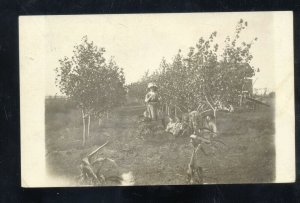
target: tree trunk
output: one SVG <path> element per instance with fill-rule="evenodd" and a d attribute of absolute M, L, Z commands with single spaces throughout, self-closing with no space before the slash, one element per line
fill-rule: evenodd
<path fill-rule="evenodd" d="M 82 108 L 82 114 L 83 126 L 83 130 L 82 143 L 83 147 L 84 146 L 86 141 L 85 137 L 86 139 L 85 134 L 85 118 L 84 111 Z"/>
<path fill-rule="evenodd" d="M 240 108 L 242 106 L 243 96 L 241 93 L 240 98 L 240 103 L 239 101 Z"/>
<path fill-rule="evenodd" d="M 101 126 L 102 121 L 100 117 L 98 119 L 98 125 Z"/>
<path fill-rule="evenodd" d="M 90 135 L 90 115 L 88 117 L 88 121 L 87 132 L 87 136 L 89 139 Z"/>
<path fill-rule="evenodd" d="M 217 108 L 216 108 L 214 109 L 213 110 L 214 118 L 216 126 L 217 126 L 217 116 L 216 118 L 217 114 Z"/>
<path fill-rule="evenodd" d="M 165 105 L 165 113 L 167 116 L 167 102 Z"/>
<path fill-rule="evenodd" d="M 215 122 L 216 125 L 216 117 L 217 107 L 215 107 L 209 102 L 207 97 L 205 96 L 206 101 L 210 107 L 213 111 Z"/>

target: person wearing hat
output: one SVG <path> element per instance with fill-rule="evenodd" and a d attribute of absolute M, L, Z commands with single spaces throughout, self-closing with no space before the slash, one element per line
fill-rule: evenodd
<path fill-rule="evenodd" d="M 159 98 L 159 96 L 157 92 L 157 85 L 154 83 L 150 83 L 148 84 L 148 88 L 149 92 L 148 92 L 145 97 L 145 101 L 147 105 L 147 110 L 149 114 L 151 120 L 156 121 L 157 121 L 158 117 Z"/>

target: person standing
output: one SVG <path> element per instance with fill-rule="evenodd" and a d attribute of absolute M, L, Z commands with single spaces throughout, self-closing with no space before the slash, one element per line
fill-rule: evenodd
<path fill-rule="evenodd" d="M 149 92 L 148 92 L 145 97 L 145 101 L 147 105 L 147 110 L 149 114 L 151 120 L 153 121 L 157 121 L 158 117 L 159 100 L 159 96 L 157 92 L 157 85 L 154 83 L 150 83 L 148 84 L 148 88 Z"/>

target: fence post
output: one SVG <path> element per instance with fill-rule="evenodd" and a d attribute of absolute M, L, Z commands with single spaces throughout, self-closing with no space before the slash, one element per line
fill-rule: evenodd
<path fill-rule="evenodd" d="M 82 143 L 83 147 L 85 144 L 85 140 L 86 142 L 85 135 L 85 118 L 84 111 L 82 108 L 82 113 L 83 127 L 83 135 L 82 139 L 83 138 Z"/>

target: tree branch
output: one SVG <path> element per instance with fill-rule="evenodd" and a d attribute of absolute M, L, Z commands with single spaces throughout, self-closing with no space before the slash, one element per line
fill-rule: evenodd
<path fill-rule="evenodd" d="M 200 115 L 206 112 L 211 111 L 213 110 L 211 109 L 207 109 L 209 110 L 206 110 L 202 112 L 199 113 L 199 115 Z"/>
<path fill-rule="evenodd" d="M 178 106 L 170 103 L 170 105 L 171 105 L 177 108 L 183 113 L 185 111 L 181 111 L 183 110 Z M 187 109 L 183 107 L 186 111 Z"/>
<path fill-rule="evenodd" d="M 90 160 L 90 158 L 102 148 L 110 142 L 108 141 L 102 145 L 92 152 L 87 156 L 88 160 Z"/>
<path fill-rule="evenodd" d="M 212 105 L 208 100 L 206 95 L 205 94 L 205 98 L 207 102 L 212 109 L 212 110 L 216 110 L 215 109 Z"/>

